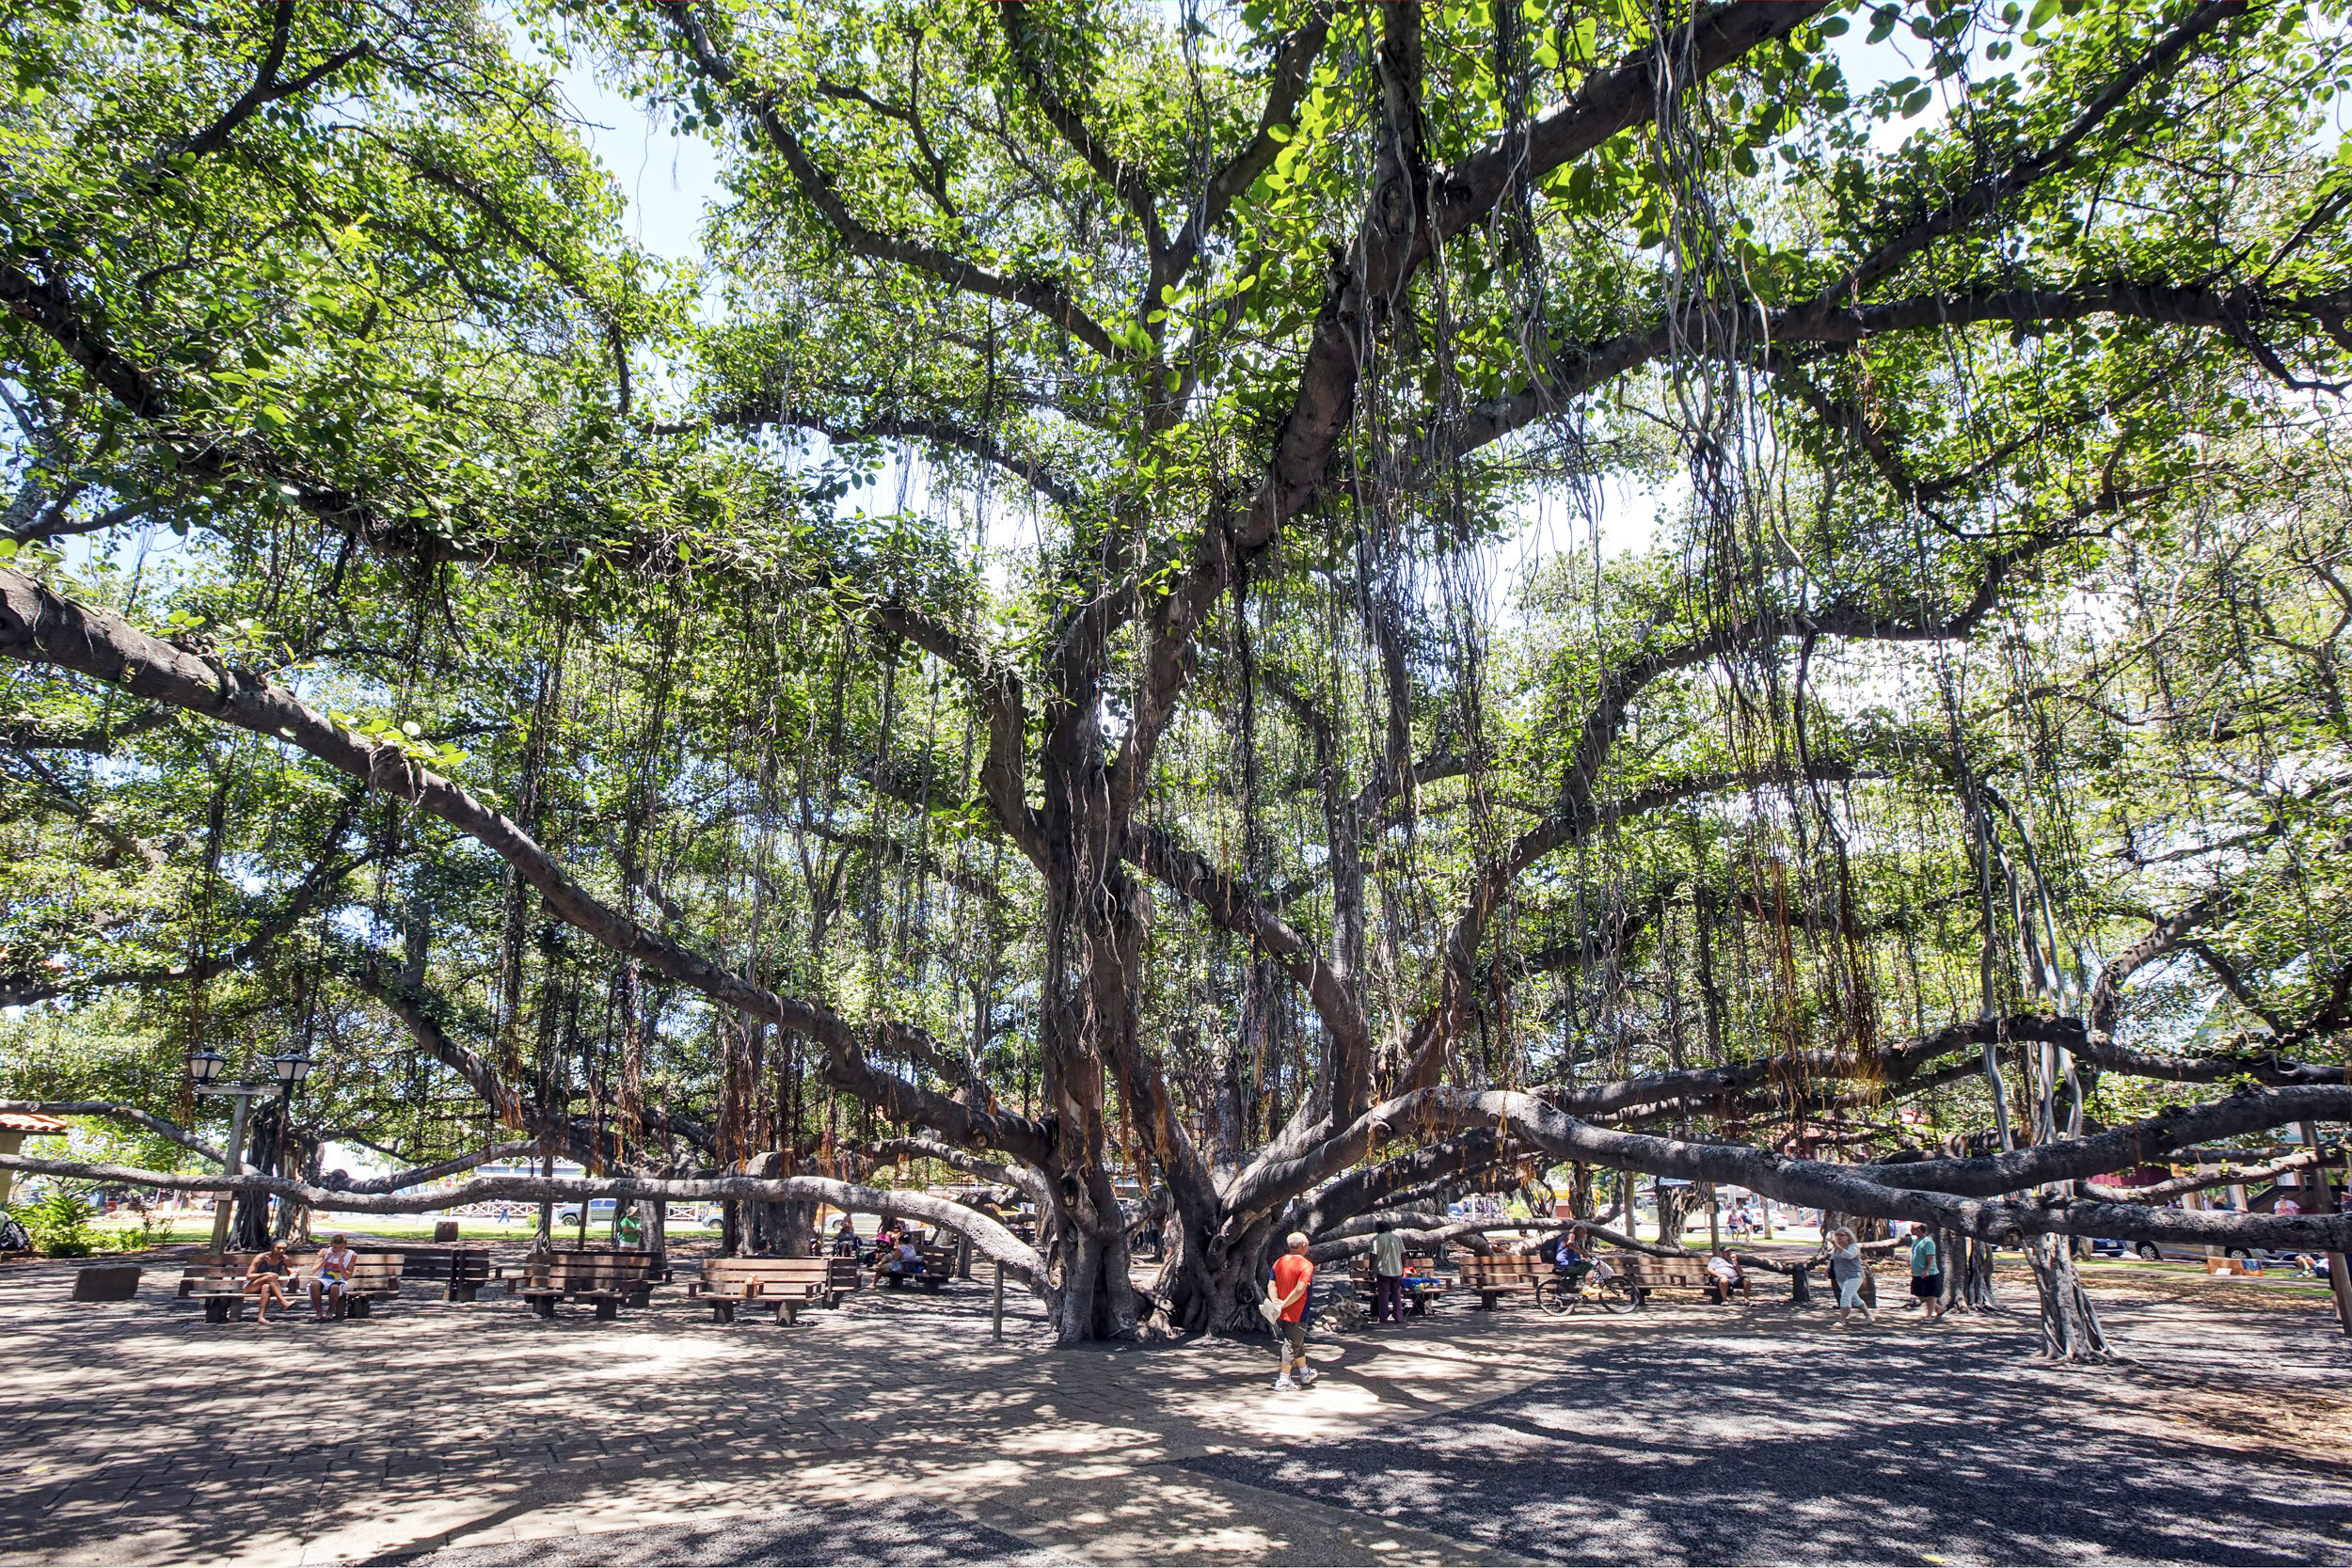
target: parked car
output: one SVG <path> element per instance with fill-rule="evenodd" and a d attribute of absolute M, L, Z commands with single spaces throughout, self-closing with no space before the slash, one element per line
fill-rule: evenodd
<path fill-rule="evenodd" d="M 591 1224 L 611 1224 L 616 1212 L 616 1200 L 610 1198 L 596 1198 L 589 1201 L 588 1215 Z M 578 1226 L 580 1218 L 580 1206 L 576 1202 L 566 1207 L 560 1207 L 554 1212 L 555 1224 Z"/>

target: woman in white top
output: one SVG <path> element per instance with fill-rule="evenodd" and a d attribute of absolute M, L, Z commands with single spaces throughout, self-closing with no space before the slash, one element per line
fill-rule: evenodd
<path fill-rule="evenodd" d="M 1832 1232 L 1826 1251 L 1832 1280 L 1837 1293 L 1839 1315 L 1836 1327 L 1845 1327 L 1853 1310 L 1861 1310 L 1866 1323 L 1872 1320 L 1871 1312 L 1862 1304 L 1861 1293 L 1866 1267 L 1858 1243 L 1851 1229 L 1840 1227 Z"/>
<path fill-rule="evenodd" d="M 330 1316 L 342 1316 L 342 1301 L 356 1269 L 357 1256 L 342 1234 L 331 1236 L 328 1247 L 316 1258 L 309 1289 L 316 1321 L 325 1321 Z"/>

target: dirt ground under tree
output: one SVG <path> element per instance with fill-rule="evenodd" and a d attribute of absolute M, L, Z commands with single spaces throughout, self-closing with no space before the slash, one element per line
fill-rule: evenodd
<path fill-rule="evenodd" d="M 127 1307 L 69 1306 L 65 1266 L 30 1263 L 0 1271 L 0 1561 L 18 1563 L 426 1561 L 447 1568 L 582 1561 L 734 1563 L 994 1561 L 2343 1562 L 2352 1554 L 2352 1352 L 2319 1299 L 2119 1275 L 2096 1286 L 2127 1363 L 2079 1370 L 2035 1363 L 2030 1286 L 2002 1271 L 2010 1315 L 1832 1332 L 1827 1311 L 1678 1305 L 1623 1318 L 1549 1319 L 1521 1304 L 1486 1314 L 1449 1307 L 1425 1323 L 1318 1344 L 1319 1386 L 1277 1396 L 1264 1346 L 1206 1339 L 1159 1349 L 1055 1348 L 1035 1307 L 1012 1298 L 1005 1342 L 989 1341 L 987 1286 L 956 1285 L 938 1297 L 872 1291 L 787 1330 L 754 1317 L 719 1327 L 672 1290 L 617 1322 L 537 1321 L 502 1296 L 467 1307 L 405 1299 L 365 1324 L 215 1325 L 166 1303 L 167 1274 Z"/>

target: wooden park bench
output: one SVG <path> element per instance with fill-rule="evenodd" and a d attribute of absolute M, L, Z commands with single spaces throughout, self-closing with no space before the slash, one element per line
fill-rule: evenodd
<path fill-rule="evenodd" d="M 911 1280 L 928 1292 L 935 1293 L 953 1276 L 955 1270 L 955 1252 L 949 1247 L 924 1246 L 919 1249 L 924 1271 Z M 889 1272 L 887 1258 L 876 1269 L 876 1278 L 891 1289 L 903 1289 L 910 1281 L 909 1276 Z"/>
<path fill-rule="evenodd" d="M 201 1301 L 209 1323 L 242 1321 L 244 1304 L 252 1299 L 244 1290 L 244 1279 L 255 1254 L 247 1252 L 192 1256 L 177 1289 L 177 1298 Z M 404 1259 L 403 1253 L 355 1251 L 356 1261 L 350 1278 L 336 1302 L 335 1316 L 349 1319 L 368 1319 L 374 1302 L 397 1299 Z M 286 1293 L 298 1307 L 308 1300 L 310 1279 L 316 1267 L 317 1255 L 290 1256 L 300 1283 L 287 1285 Z"/>
<path fill-rule="evenodd" d="M 552 1320 L 558 1301 L 586 1301 L 593 1304 L 597 1320 L 614 1319 L 622 1304 L 638 1309 L 648 1306 L 657 1270 L 656 1255 L 641 1251 L 556 1251 L 548 1260 L 500 1271 L 511 1292 L 523 1297 L 536 1315 Z"/>
<path fill-rule="evenodd" d="M 834 1307 L 837 1298 L 832 1280 L 831 1259 L 817 1258 L 737 1258 L 708 1259 L 704 1263 L 702 1279 L 688 1288 L 689 1298 L 703 1297 L 717 1323 L 733 1322 L 738 1306 L 755 1300 L 774 1303 L 776 1323 L 787 1324 L 795 1322 L 803 1306 Z"/>
<path fill-rule="evenodd" d="M 854 1291 L 864 1288 L 866 1281 L 865 1272 L 856 1256 L 833 1256 L 824 1260 L 828 1263 L 828 1287 L 837 1301 L 839 1294 Z"/>
<path fill-rule="evenodd" d="M 1506 1254 L 1481 1255 L 1466 1254 L 1459 1259 L 1460 1287 L 1479 1292 L 1481 1309 L 1492 1309 L 1503 1294 L 1516 1291 L 1533 1292 L 1537 1286 L 1552 1277 L 1549 1264 L 1531 1255 Z"/>
<path fill-rule="evenodd" d="M 1625 1280 L 1638 1306 L 1647 1307 L 1650 1294 L 1655 1291 L 1686 1289 L 1700 1291 L 1715 1302 L 1724 1302 L 1727 1296 L 1721 1282 L 1706 1271 L 1705 1259 L 1694 1256 L 1683 1259 L 1624 1252 L 1605 1254 L 1601 1260 Z"/>
<path fill-rule="evenodd" d="M 421 1248 L 405 1251 L 401 1277 L 442 1285 L 445 1302 L 474 1302 L 481 1288 L 494 1276 L 488 1249 L 443 1248 Z"/>

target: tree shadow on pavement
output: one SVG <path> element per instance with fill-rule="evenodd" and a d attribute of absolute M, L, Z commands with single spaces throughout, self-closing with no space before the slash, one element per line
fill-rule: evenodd
<path fill-rule="evenodd" d="M 1740 1563 L 1917 1560 L 1990 1563 L 2136 1560 L 2248 1564 L 2340 1562 L 2352 1555 L 2352 1488 L 2289 1450 L 2249 1451 L 2146 1429 L 2162 1397 L 2097 1373 L 2061 1372 L 1932 1333 L 1820 1343 L 1733 1336 L 1616 1342 L 1570 1354 L 1550 1381 L 1466 1410 L 1347 1442 L 1232 1451 L 1184 1463 L 1186 1469 L 1549 1560 L 1578 1562 Z"/>

